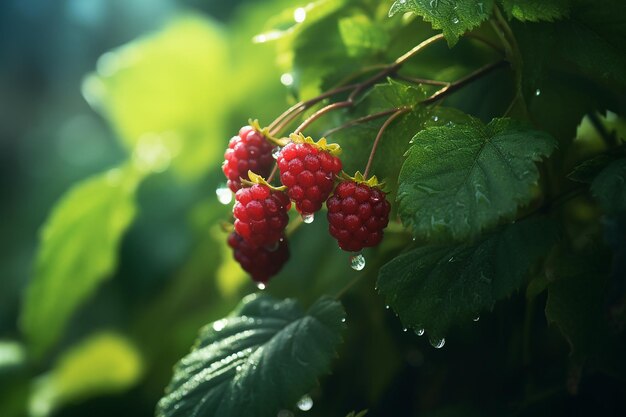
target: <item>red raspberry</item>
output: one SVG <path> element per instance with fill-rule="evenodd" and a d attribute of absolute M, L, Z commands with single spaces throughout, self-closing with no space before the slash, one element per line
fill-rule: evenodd
<path fill-rule="evenodd" d="M 238 136 L 231 138 L 228 148 L 224 155 L 225 161 L 223 162 L 222 169 L 228 180 L 228 186 L 234 193 L 241 188 L 241 178 L 247 178 L 248 169 L 266 178 L 271 171 L 273 162 L 272 152 L 273 146 L 259 131 L 251 126 L 245 126 L 240 129 Z"/>
<path fill-rule="evenodd" d="M 327 201 L 329 228 L 330 234 L 337 239 L 340 248 L 346 251 L 358 252 L 365 247 L 372 247 L 379 244 L 383 236 L 383 229 L 388 225 L 390 206 L 384 193 L 377 187 L 350 180 L 339 183 L 333 194 Z"/>
<path fill-rule="evenodd" d="M 305 138 L 301 135 L 291 135 L 293 141 L 285 146 L 278 155 L 277 162 L 280 172 L 280 180 L 288 189 L 288 195 L 295 202 L 296 208 L 301 214 L 306 215 L 312 214 L 318 211 L 333 189 L 335 177 L 342 169 L 341 160 L 332 153 L 338 153 L 338 145 L 326 145 L 325 139 L 321 139 L 319 143 L 315 143 L 309 138 Z"/>
<path fill-rule="evenodd" d="M 234 252 L 234 257 L 244 270 L 250 274 L 253 280 L 257 282 L 266 283 L 269 279 L 280 271 L 289 258 L 290 254 L 286 239 L 282 238 L 274 250 L 270 250 L 266 248 L 253 246 L 247 242 L 236 232 L 232 232 L 228 238 L 228 243 Z"/>
<path fill-rule="evenodd" d="M 235 220 L 234 226 L 237 233 L 250 244 L 258 247 L 263 246 L 270 247 L 278 242 L 282 238 L 283 232 L 288 222 L 288 211 L 291 204 L 286 192 L 270 188 L 268 185 L 256 183 L 249 187 L 240 189 L 235 193 L 236 202 L 233 209 Z"/>

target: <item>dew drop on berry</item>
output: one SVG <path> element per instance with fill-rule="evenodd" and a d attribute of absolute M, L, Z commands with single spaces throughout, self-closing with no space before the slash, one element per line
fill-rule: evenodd
<path fill-rule="evenodd" d="M 314 220 L 314 214 L 312 213 L 302 213 L 301 215 L 303 222 L 307 224 L 311 224 Z"/>
<path fill-rule="evenodd" d="M 421 328 L 419 328 L 415 330 L 415 333 L 416 335 L 421 337 L 422 336 L 425 334 L 425 329 Z"/>
<path fill-rule="evenodd" d="M 281 149 L 279 146 L 277 146 L 273 148 L 272 152 L 272 156 L 274 159 L 278 159 L 279 155 L 280 155 Z"/>
<path fill-rule="evenodd" d="M 220 185 L 220 187 L 216 189 L 216 195 L 218 200 L 221 204 L 226 205 L 230 204 L 233 196 L 231 191 L 228 186 L 224 185 Z"/>
<path fill-rule="evenodd" d="M 257 284 L 257 288 L 262 291 L 263 290 L 265 290 L 266 286 L 264 283 L 260 282 L 258 283 Z"/>
<path fill-rule="evenodd" d="M 364 256 L 360 253 L 349 257 L 351 258 L 350 259 L 350 264 L 351 268 L 357 271 L 360 271 L 364 269 L 366 262 Z"/>
<path fill-rule="evenodd" d="M 430 344 L 435 348 L 438 349 L 442 348 L 445 344 L 445 338 L 437 338 L 431 337 L 429 340 Z"/>

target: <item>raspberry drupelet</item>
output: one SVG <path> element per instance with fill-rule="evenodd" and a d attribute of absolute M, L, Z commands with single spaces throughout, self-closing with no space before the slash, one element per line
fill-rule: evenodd
<path fill-rule="evenodd" d="M 268 141 L 267 137 L 256 121 L 250 123 L 254 126 L 245 126 L 241 128 L 238 135 L 231 138 L 229 145 L 224 155 L 224 161 L 222 165 L 222 169 L 227 179 L 228 186 L 234 193 L 241 188 L 241 178 L 246 178 L 248 170 L 250 170 L 264 177 L 268 176 L 271 171 L 273 163 L 272 151 L 274 145 Z"/>
<path fill-rule="evenodd" d="M 270 278 L 277 274 L 288 260 L 290 256 L 288 245 L 285 238 L 280 239 L 277 247 L 273 250 L 263 247 L 259 247 L 252 245 L 244 240 L 238 233 L 232 232 L 228 238 L 228 244 L 233 250 L 233 254 L 235 259 L 245 271 L 249 273 L 254 281 L 261 283 L 267 283 Z"/>
<path fill-rule="evenodd" d="M 301 134 L 292 134 L 290 143 L 283 148 L 278 155 L 277 162 L 280 172 L 281 183 L 287 187 L 289 196 L 295 203 L 296 209 L 304 216 L 310 215 L 320 210 L 324 202 L 332 191 L 336 175 L 341 171 L 342 165 L 341 161 L 337 156 L 341 151 L 338 144 L 327 144 L 326 139 L 322 138 L 318 142 L 314 142 L 310 137 L 305 137 Z"/>
<path fill-rule="evenodd" d="M 338 242 L 340 248 L 346 251 L 359 252 L 365 247 L 372 247 L 377 245 L 381 242 L 384 228 L 388 225 L 390 206 L 385 194 L 381 189 L 375 177 L 368 181 L 364 180 L 358 172 L 355 178 L 344 180 L 338 184 L 333 194 L 327 201 L 329 228 L 330 233 Z"/>
<path fill-rule="evenodd" d="M 242 188 L 235 194 L 236 202 L 233 208 L 233 212 L 235 219 L 234 227 L 236 232 L 247 242 L 253 246 L 270 248 L 278 243 L 283 236 L 284 230 L 288 223 L 288 213 L 291 203 L 286 193 L 279 188 L 272 187 L 261 177 L 249 171 L 250 181 L 244 181 Z"/>

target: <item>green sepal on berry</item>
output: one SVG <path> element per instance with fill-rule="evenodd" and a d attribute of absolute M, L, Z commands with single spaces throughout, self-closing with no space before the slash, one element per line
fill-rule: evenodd
<path fill-rule="evenodd" d="M 266 186 L 274 191 L 284 191 L 288 188 L 285 186 L 276 187 L 268 183 L 266 179 L 261 176 L 256 174 L 249 170 L 248 173 L 248 180 L 242 178 L 241 181 L 242 184 L 248 187 L 257 184 Z"/>
<path fill-rule="evenodd" d="M 354 176 L 350 176 L 343 170 L 338 177 L 341 181 L 352 181 L 359 184 L 364 184 L 370 187 L 374 187 L 378 188 L 382 190 L 386 184 L 383 182 L 379 182 L 375 175 L 369 178 L 370 179 L 365 178 L 363 174 L 357 171 Z"/>
<path fill-rule="evenodd" d="M 341 148 L 339 144 L 335 143 L 328 143 L 326 138 L 323 137 L 316 142 L 310 137 L 306 137 L 301 133 L 293 133 L 289 136 L 292 143 L 304 143 L 309 144 L 313 146 L 322 151 L 325 151 L 329 153 L 334 156 L 341 154 Z"/>
<path fill-rule="evenodd" d="M 268 141 L 273 144 L 278 146 L 283 147 L 289 142 L 289 138 L 277 138 L 271 135 L 269 127 L 261 127 L 258 119 L 248 119 L 248 123 L 254 130 L 260 134 Z"/>

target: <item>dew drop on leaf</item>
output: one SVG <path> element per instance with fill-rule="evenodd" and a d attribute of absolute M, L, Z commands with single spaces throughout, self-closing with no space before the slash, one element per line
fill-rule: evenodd
<path fill-rule="evenodd" d="M 312 398 L 308 395 L 304 395 L 297 403 L 296 405 L 299 410 L 304 411 L 309 411 L 313 406 L 313 402 Z"/>
<path fill-rule="evenodd" d="M 350 264 L 351 268 L 357 271 L 360 271 L 364 269 L 366 262 L 364 257 L 360 252 L 359 254 L 353 255 L 350 258 Z"/>
<path fill-rule="evenodd" d="M 230 204 L 232 200 L 232 193 L 230 189 L 225 185 L 221 185 L 220 187 L 216 189 L 216 195 L 218 200 L 221 204 L 226 205 Z"/>
<path fill-rule="evenodd" d="M 422 328 L 420 328 L 415 330 L 415 334 L 418 336 L 423 336 L 425 334 L 425 330 Z"/>
<path fill-rule="evenodd" d="M 474 318 L 473 319 L 474 322 L 478 322 L 480 320 L 480 316 L 477 316 Z"/>
<path fill-rule="evenodd" d="M 431 337 L 429 340 L 431 345 L 435 348 L 438 349 L 442 348 L 445 344 L 445 338 L 438 339 L 438 338 Z"/>

